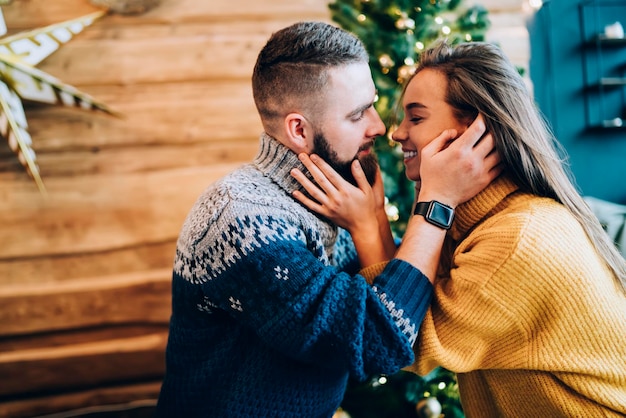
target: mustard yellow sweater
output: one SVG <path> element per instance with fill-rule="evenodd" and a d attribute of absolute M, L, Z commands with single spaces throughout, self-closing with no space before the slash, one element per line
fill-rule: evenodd
<path fill-rule="evenodd" d="M 626 297 L 618 288 L 612 274 L 606 269 L 581 227 L 565 207 L 551 200 L 519 192 L 514 184 L 505 178 L 500 178 L 472 200 L 457 208 L 454 224 L 448 236 L 451 250 L 441 260 L 451 259 L 451 268 L 441 268 L 447 275 L 436 281 L 433 303 L 424 320 L 415 346 L 416 362 L 407 369 L 423 375 L 439 365 L 457 373 L 463 409 L 467 417 L 608 417 L 626 415 Z"/>

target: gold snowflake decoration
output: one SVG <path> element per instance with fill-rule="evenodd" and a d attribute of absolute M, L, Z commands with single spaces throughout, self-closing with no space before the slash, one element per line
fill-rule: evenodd
<path fill-rule="evenodd" d="M 101 111 L 115 115 L 113 111 L 87 94 L 34 67 L 57 50 L 97 19 L 104 15 L 106 11 L 99 11 L 82 17 L 30 31 L 23 32 L 0 39 L 0 136 L 7 140 L 10 148 L 35 182 L 41 193 L 45 194 L 45 187 L 41 178 L 35 153 L 32 147 L 32 139 L 28 132 L 28 126 L 22 101 L 32 101 L 47 104 L 66 106 Z M 6 34 L 6 27 L 0 10 L 1 35 Z"/>

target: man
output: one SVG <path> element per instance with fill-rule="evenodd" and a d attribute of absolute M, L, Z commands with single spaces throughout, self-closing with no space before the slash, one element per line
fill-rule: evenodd
<path fill-rule="evenodd" d="M 411 239 L 401 247 L 400 258 L 392 260 L 370 287 L 358 271 L 359 267 L 354 246 L 347 232 L 306 209 L 291 194 L 302 187 L 290 174 L 293 168 L 306 171 L 297 154 L 317 153 L 353 182 L 350 166 L 358 158 L 368 179 L 376 179 L 377 165 L 371 149 L 376 137 L 386 134 L 384 125 L 373 106 L 377 95 L 368 64 L 368 56 L 361 42 L 348 32 L 324 23 L 307 22 L 291 25 L 273 34 L 259 54 L 252 79 L 254 97 L 264 129 L 256 159 L 211 185 L 199 198 L 185 221 L 178 241 L 173 274 L 173 296 L 165 375 L 157 408 L 157 417 L 330 417 L 340 404 L 349 377 L 362 380 L 374 373 L 394 373 L 413 362 L 412 345 L 431 298 L 432 284 L 419 268 L 429 272 L 441 249 L 426 242 L 435 227 L 425 222 L 413 228 L 423 240 Z M 478 125 L 436 157 L 455 159 L 464 154 L 473 170 L 445 174 L 423 173 L 423 180 L 434 199 L 440 189 L 454 205 L 468 199 L 485 187 L 493 177 L 479 152 L 471 152 L 483 133 Z"/>

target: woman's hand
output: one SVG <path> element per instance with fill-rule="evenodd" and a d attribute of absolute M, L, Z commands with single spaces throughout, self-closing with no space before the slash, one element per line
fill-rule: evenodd
<path fill-rule="evenodd" d="M 344 179 L 331 167 L 317 155 L 309 155 L 303 153 L 298 156 L 316 181 L 317 185 L 312 182 L 298 169 L 293 169 L 291 174 L 305 189 L 311 195 L 311 199 L 299 191 L 294 191 L 294 197 L 311 210 L 325 216 L 336 224 L 352 233 L 373 228 L 376 232 L 378 227 L 376 218 L 377 198 L 380 199 L 380 191 L 375 192 L 367 181 L 359 162 L 355 160 L 352 164 L 352 171 L 359 187 L 354 186 Z M 382 193 L 384 202 L 384 190 Z"/>
<path fill-rule="evenodd" d="M 420 201 L 438 200 L 453 207 L 465 202 L 475 196 L 494 180 L 502 171 L 500 156 L 495 149 L 495 142 L 491 134 L 487 132 L 483 117 L 480 113 L 475 120 L 462 135 L 457 138 L 457 132 L 453 129 L 445 131 L 422 149 L 421 154 L 420 172 L 421 182 L 416 185 L 416 196 Z"/>
<path fill-rule="evenodd" d="M 357 159 L 352 164 L 352 172 L 358 186 L 354 186 L 340 176 L 337 172 L 318 156 L 314 155 L 309 156 L 303 153 L 298 156 L 316 181 L 317 185 L 312 182 L 298 169 L 293 169 L 291 175 L 301 184 L 311 197 L 305 195 L 298 190 L 293 193 L 294 197 L 309 209 L 326 217 L 339 226 L 349 231 L 352 237 L 362 267 L 389 260 L 393 255 L 395 249 L 388 222 L 384 218 L 384 224 L 381 224 L 381 209 L 384 214 L 384 188 L 382 184 L 382 177 L 379 169 L 373 189 L 370 185 Z"/>

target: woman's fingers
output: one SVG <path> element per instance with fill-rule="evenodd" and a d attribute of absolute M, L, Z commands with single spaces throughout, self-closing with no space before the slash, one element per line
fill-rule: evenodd
<path fill-rule="evenodd" d="M 486 132 L 486 126 L 482 114 L 478 114 L 478 115 L 475 119 L 466 130 L 467 135 L 464 133 L 459 139 L 459 146 L 467 146 L 473 148 L 482 143 Z M 493 140 L 491 144 L 493 148 Z"/>
<path fill-rule="evenodd" d="M 298 157 L 310 173 L 315 181 L 315 184 L 297 168 L 291 169 L 291 174 L 303 187 L 309 195 L 309 197 L 298 191 L 293 192 L 294 197 L 310 209 L 325 216 L 329 216 L 334 213 L 340 193 L 335 185 L 338 183 L 338 174 L 327 164 L 323 160 L 316 156 L 310 156 L 302 152 Z"/>
<path fill-rule="evenodd" d="M 358 159 L 355 159 L 352 163 L 351 168 L 352 174 L 355 179 L 357 183 L 358 188 L 362 190 L 367 190 L 370 186 L 366 176 Z"/>
<path fill-rule="evenodd" d="M 383 181 L 382 174 L 379 167 L 376 171 L 376 175 L 374 183 L 372 186 L 372 189 L 375 200 L 376 205 L 379 207 L 384 207 L 385 199 L 385 194 Z"/>
<path fill-rule="evenodd" d="M 311 158 L 310 156 L 304 153 L 300 153 L 298 157 L 310 173 L 316 182 L 326 193 L 331 192 L 336 188 L 333 185 L 329 180 L 325 174 Z M 308 184 L 314 184 L 309 181 Z M 319 160 L 319 158 L 316 159 Z"/>
<path fill-rule="evenodd" d="M 295 168 L 291 170 L 291 174 L 304 188 L 312 198 L 297 190 L 293 192 L 293 196 L 304 205 L 311 210 L 324 215 L 329 214 L 325 208 L 325 202 L 327 198 L 326 194 L 318 188 L 320 187 L 311 182 L 299 169 Z"/>
<path fill-rule="evenodd" d="M 327 214 L 324 208 L 324 206 L 309 198 L 305 195 L 299 191 L 294 191 L 293 196 L 301 203 L 310 210 L 314 212 L 318 213 L 322 215 L 326 215 Z"/>
<path fill-rule="evenodd" d="M 326 193 L 316 184 L 311 181 L 302 171 L 297 168 L 293 168 L 291 171 L 291 175 L 299 182 L 308 193 L 312 197 L 322 204 L 325 197 L 326 197 Z"/>
<path fill-rule="evenodd" d="M 311 173 L 318 184 L 326 191 L 330 193 L 346 185 L 346 180 L 340 175 L 324 160 L 315 154 L 308 155 L 304 153 L 299 154 L 300 159 Z"/>

